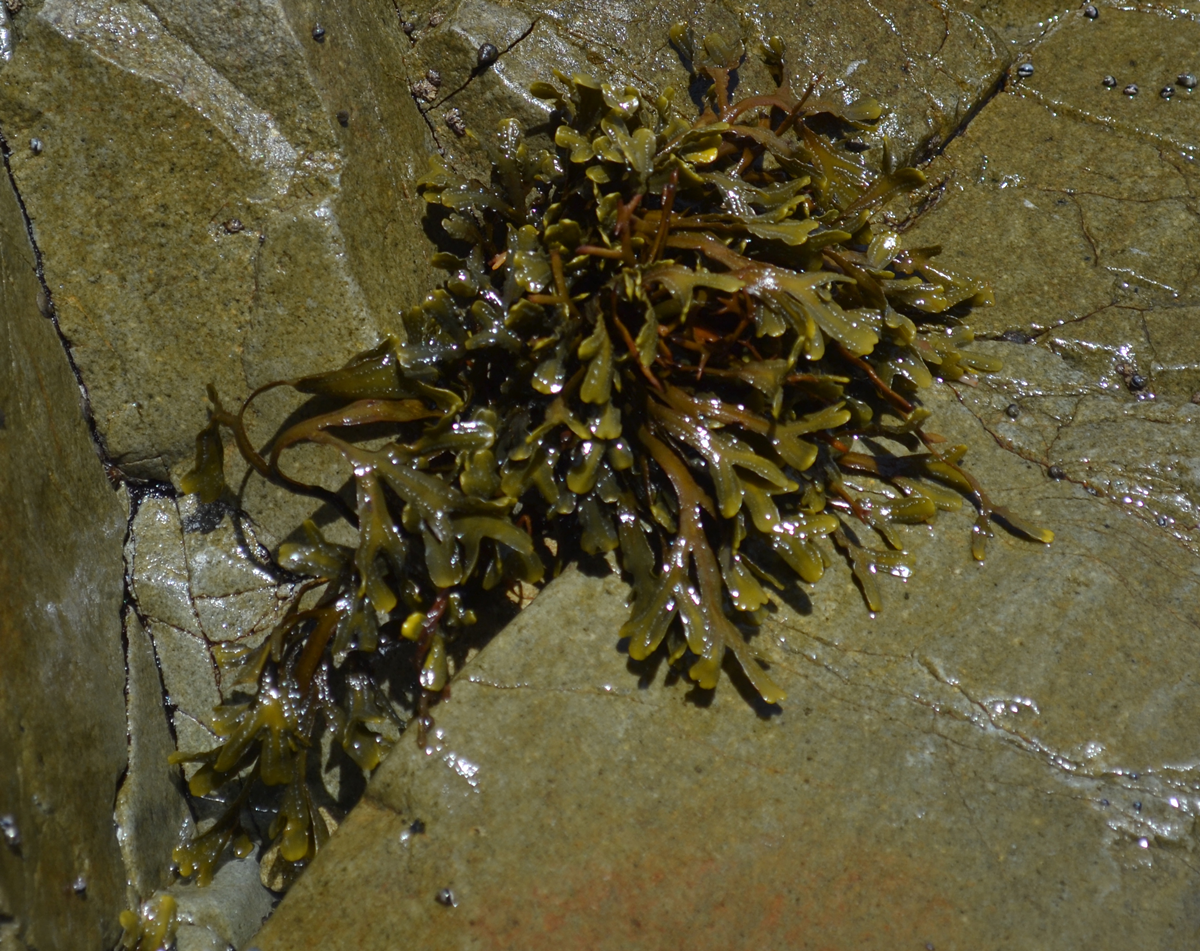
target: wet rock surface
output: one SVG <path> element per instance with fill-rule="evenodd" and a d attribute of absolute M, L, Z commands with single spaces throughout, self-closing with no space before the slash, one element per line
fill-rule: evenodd
<path fill-rule="evenodd" d="M 736 5 L 718 2 L 701 7 L 676 0 L 656 5 L 648 12 L 639 4 L 535 3 L 498 4 L 475 0 L 448 4 L 423 1 L 405 13 L 415 45 L 405 60 L 410 80 L 436 143 L 456 159 L 470 161 L 478 144 L 446 124 L 448 110 L 455 109 L 467 129 L 489 135 L 498 118 L 514 114 L 532 129 L 547 122 L 550 107 L 526 92 L 531 82 L 545 79 L 549 67 L 567 72 L 600 72 L 643 89 L 676 88 L 682 98 L 690 82 L 666 36 L 671 24 L 688 20 L 699 37 L 715 29 L 731 36 L 781 36 L 787 45 L 793 80 L 798 90 L 819 77 L 822 91 L 843 96 L 846 103 L 867 94 L 886 102 L 892 112 L 879 126 L 895 153 L 908 161 L 937 149 L 995 86 L 1009 62 L 1009 52 L 967 4 L 934 5 L 906 2 L 880 7 L 866 0 L 826 3 Z M 749 61 L 740 75 L 745 88 L 771 88 L 761 67 Z M 484 44 L 494 44 L 500 57 L 484 69 L 477 54 Z M 429 102 L 422 82 L 435 69 L 440 82 Z"/>
<path fill-rule="evenodd" d="M 1049 550 L 998 536 L 983 567 L 970 562 L 963 516 L 911 534 L 915 576 L 885 585 L 885 611 L 870 618 L 847 569 L 782 605 L 762 634 L 788 700 L 780 710 L 757 710 L 727 682 L 711 698 L 659 670 L 632 668 L 615 643 L 627 593 L 618 578 L 561 577 L 457 678 L 426 749 L 406 738 L 372 781 L 367 797 L 254 941 L 260 947 L 387 947 L 409 940 L 476 948 L 581 944 L 598 947 L 775 945 L 794 947 L 1183 947 L 1197 926 L 1192 852 L 1199 791 L 1190 654 L 1200 633 L 1197 625 L 1195 368 L 1190 140 L 1188 99 L 1103 100 L 1102 77 L 1153 51 L 1131 80 L 1157 91 L 1155 72 L 1194 70 L 1186 51 L 1190 19 L 1102 7 L 1100 12 L 1005 8 L 1013 44 L 1036 68 L 1031 76 L 1016 75 L 929 167 L 931 185 L 906 241 L 944 244 L 954 266 L 992 277 L 999 304 L 973 319 L 1006 369 L 973 385 L 940 386 L 929 400 L 944 436 L 973 446 L 967 461 L 995 496 L 1057 532 Z M 980 14 L 1002 33 L 999 8 Z"/>
<path fill-rule="evenodd" d="M 118 911 L 167 883 L 170 850 L 188 813 L 166 752 L 210 747 L 207 713 L 222 695 L 213 655 L 223 643 L 262 636 L 288 593 L 268 554 L 314 508 L 250 479 L 238 483 L 243 514 L 177 497 L 163 480 L 186 470 L 210 381 L 230 404 L 266 380 L 330 367 L 376 341 L 432 284 L 430 242 L 413 182 L 434 149 L 471 168 L 499 118 L 514 114 L 544 135 L 548 113 L 525 89 L 555 66 L 686 92 L 688 79 L 664 37 L 676 19 L 736 35 L 783 34 L 797 86 L 817 75 L 846 100 L 874 94 L 893 110 L 881 128 L 895 156 L 928 163 L 929 188 L 895 212 L 911 245 L 943 243 L 949 265 L 992 279 L 998 303 L 972 319 L 1006 369 L 973 385 L 939 386 L 929 398 L 944 436 L 973 446 L 966 461 L 999 500 L 1058 533 L 1050 549 L 998 536 L 983 567 L 970 562 L 966 515 L 909 533 L 916 571 L 907 583 L 884 580 L 885 611 L 870 618 L 847 568 L 787 596 L 760 635 L 789 699 L 781 710 L 757 708 L 732 672 L 711 697 L 657 667 L 633 667 L 615 644 L 627 593 L 619 578 L 566 573 L 459 675 L 425 750 L 407 734 L 355 810 L 257 938 L 247 940 L 271 904 L 255 862 L 233 862 L 184 918 L 179 947 L 657 947 L 685 939 L 696 947 L 1185 947 L 1198 928 L 1193 819 L 1200 805 L 1193 671 L 1198 614 L 1196 392 L 1200 387 L 1193 197 L 1196 92 L 1178 77 L 1199 72 L 1200 24 L 1182 11 L 1043 3 L 832 3 L 645 7 L 423 2 L 416 7 L 261 2 L 215 17 L 211 5 L 47 0 L 13 17 L 14 55 L 0 69 L 0 132 L 45 265 L 42 298 L 19 206 L 0 207 L 6 373 L 0 380 L 0 491 L 19 502 L 0 527 L 1 757 L 17 757 L 0 784 L 0 814 L 12 815 L 22 843 L 0 848 L 0 948 L 111 948 Z M 55 326 L 38 312 L 53 313 L 78 369 L 109 472 L 146 479 L 119 496 L 103 476 Z M 262 414 L 278 420 L 289 410 L 267 393 Z M 867 161 L 883 160 L 879 134 L 865 140 Z M 764 80 L 748 62 L 745 90 Z"/>
<path fill-rule="evenodd" d="M 1176 550 L 1160 561 L 1158 585 L 1114 571 L 1125 550 L 1154 543 L 1154 530 L 1133 519 L 1095 524 L 1109 504 L 1069 484 L 1053 483 L 996 447 L 975 464 L 1060 531 L 1053 554 L 999 538 L 985 567 L 976 568 L 965 553 L 967 520 L 947 520 L 936 529 L 949 537 L 914 542 L 919 568 L 909 585 L 887 585 L 885 613 L 868 619 L 847 571 L 820 584 L 808 615 L 782 609 L 764 631 L 773 673 L 790 696 L 782 710 L 755 710 L 727 683 L 711 697 L 656 669 L 633 669 L 613 644 L 627 594 L 619 579 L 567 574 L 555 583 L 459 677 L 425 750 L 406 740 L 381 767 L 363 801 L 253 942 L 264 951 L 287 947 L 386 948 L 408 941 L 473 948 L 554 947 L 577 942 L 592 947 L 781 945 L 791 947 L 1141 947 L 1194 927 L 1195 876 L 1188 858 L 1197 799 L 1191 698 L 1176 666 L 1158 659 L 1195 643 L 1197 574 L 1191 554 Z M 979 430 L 967 412 L 944 406 L 954 425 Z M 1140 621 L 1151 611 L 1161 620 L 1153 633 Z"/>
<path fill-rule="evenodd" d="M 231 861 L 219 870 L 208 887 L 200 888 L 192 884 L 177 885 L 170 890 L 178 903 L 179 928 L 176 937 L 176 951 L 223 951 L 230 947 L 242 947 L 269 913 L 274 901 L 272 894 L 260 884 L 258 863 L 250 859 L 239 859 Z"/>
<path fill-rule="evenodd" d="M 179 750 L 192 754 L 217 746 L 217 738 L 206 725 L 212 710 L 223 699 L 215 650 L 238 643 L 257 646 L 281 617 L 293 586 L 283 581 L 250 522 L 220 504 L 202 508 L 194 497 L 174 498 L 165 494 L 144 499 L 132 519 L 126 555 L 130 568 L 130 590 L 161 665 L 163 686 L 171 702 L 171 716 Z"/>
<path fill-rule="evenodd" d="M 115 803 L 114 818 L 127 880 L 126 904 L 131 907 L 171 880 L 170 855 L 189 816 L 178 769 L 167 760 L 176 749 L 177 726 L 173 731 L 164 704 L 164 693 L 157 652 L 144 624 L 134 612 L 125 613 L 126 664 L 126 705 L 129 742 L 128 761 Z"/>
<path fill-rule="evenodd" d="M 318 45 L 309 38 L 314 13 L 305 4 L 255 3 L 219 17 L 209 4 L 51 0 L 27 6 L 15 20 L 16 52 L 0 74 L 0 105 L 13 175 L 33 220 L 58 318 L 86 381 L 99 433 L 109 456 L 130 474 L 160 478 L 190 451 L 192 436 L 204 420 L 203 387 L 211 382 L 232 399 L 267 381 L 347 358 L 397 327 L 393 317 L 425 290 L 427 249 L 420 236 L 420 206 L 409 184 L 425 167 L 423 127 L 395 70 L 402 40 L 390 8 L 355 8 L 328 19 L 329 41 Z M 335 118 L 345 108 L 354 118 L 345 128 Z"/>
<path fill-rule="evenodd" d="M 98 458 L 82 411 L 79 386 L 65 357 L 53 322 L 41 314 L 35 256 L 17 200 L 6 176 L 0 177 L 0 497 L 5 503 L 0 525 L 0 833 L 0 938 L 4 948 L 102 948 L 120 933 L 115 920 L 125 900 L 126 877 L 113 828 L 113 803 L 127 763 L 124 650 L 122 640 L 122 547 L 127 509 Z"/>

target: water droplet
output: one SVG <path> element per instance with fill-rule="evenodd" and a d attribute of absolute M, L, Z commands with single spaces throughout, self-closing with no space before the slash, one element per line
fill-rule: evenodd
<path fill-rule="evenodd" d="M 0 817 L 0 833 L 2 833 L 5 843 L 11 848 L 17 848 L 21 843 L 21 835 L 15 819 L 12 815 L 4 815 Z"/>

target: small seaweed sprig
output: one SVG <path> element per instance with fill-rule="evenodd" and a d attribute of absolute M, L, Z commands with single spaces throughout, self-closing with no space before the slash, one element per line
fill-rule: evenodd
<path fill-rule="evenodd" d="M 785 699 L 749 636 L 787 574 L 815 584 L 832 562 L 831 542 L 845 553 L 871 610 L 881 607 L 876 573 L 909 571 L 896 524 L 928 522 L 966 497 L 979 509 L 971 550 L 981 560 L 994 515 L 1022 536 L 1048 543 L 1052 535 L 995 506 L 961 461 L 966 450 L 930 433 L 917 394 L 936 377 L 953 380 L 999 368 L 996 360 L 970 351 L 966 313 L 991 302 L 988 286 L 935 264 L 938 247 L 906 248 L 877 214 L 890 199 L 925 180 L 911 167 L 876 172 L 837 144 L 840 135 L 874 126 L 883 110 L 870 98 L 847 104 L 789 86 L 778 39 L 760 49 L 778 83 L 773 92 L 731 100 L 732 75 L 745 56 L 742 46 L 712 34 L 697 44 L 682 25 L 670 34 L 684 61 L 706 88 L 698 116 L 680 117 L 669 89 L 657 96 L 575 74 L 532 86 L 533 95 L 553 104 L 554 149 L 532 147 L 515 119 L 500 123 L 490 182 L 464 178 L 437 155 L 418 186 L 451 243 L 433 259 L 450 276 L 404 319 L 405 333 L 331 372 L 267 385 L 229 412 L 210 388 L 212 415 L 183 488 L 210 502 L 225 494 L 223 430 L 255 472 L 283 489 L 323 499 L 358 531 L 355 547 L 332 544 L 307 522 L 304 541 L 280 547 L 279 565 L 306 578 L 286 618 L 261 645 L 235 656 L 244 698 L 218 709 L 214 725 L 224 744 L 199 759 L 191 790 L 200 794 L 237 779 L 286 788 L 272 832 L 287 862 L 307 862 L 323 837 L 304 783 L 308 752 L 321 722 L 365 770 L 373 767 L 400 729 L 363 660 L 391 638 L 416 643 L 422 731 L 429 703 L 447 685 L 447 654 L 485 592 L 544 579 L 545 562 L 573 538 L 585 554 L 615 554 L 634 587 L 630 616 L 620 632 L 635 660 L 662 650 L 702 688 L 713 688 L 728 654 L 768 704 Z M 280 385 L 314 397 L 313 410 L 258 449 L 246 428 L 246 409 L 263 391 Z M 305 442 L 334 450 L 351 473 L 352 495 L 301 481 L 283 465 L 290 449 Z M 224 819 L 179 853 L 181 869 L 205 872 L 237 834 L 237 798 Z M 850 485 L 847 473 L 891 485 L 882 503 Z M 855 450 L 856 437 L 893 447 L 885 454 Z M 863 545 L 854 524 L 878 534 L 885 548 Z"/>

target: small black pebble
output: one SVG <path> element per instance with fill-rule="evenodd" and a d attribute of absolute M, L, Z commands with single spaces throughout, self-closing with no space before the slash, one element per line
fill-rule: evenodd
<path fill-rule="evenodd" d="M 1106 88 L 1113 88 L 1117 85 L 1117 81 L 1115 77 L 1110 75 L 1108 75 L 1103 78 L 1102 83 Z"/>
<path fill-rule="evenodd" d="M 1133 804 L 1135 811 L 1140 812 L 1142 808 L 1142 803 L 1139 801 L 1135 801 Z"/>
<path fill-rule="evenodd" d="M 41 140 L 35 137 L 30 140 L 30 149 L 33 154 L 36 155 L 40 154 L 43 150 L 43 144 Z"/>
<path fill-rule="evenodd" d="M 318 23 L 312 28 L 312 36 L 313 40 L 319 43 L 323 43 L 326 36 L 326 30 Z"/>
<path fill-rule="evenodd" d="M 1055 480 L 1061 480 L 1065 478 L 1065 472 L 1059 465 L 1053 465 L 1048 468 L 1047 473 L 1048 477 Z"/>
<path fill-rule="evenodd" d="M 1145 389 L 1148 382 L 1145 377 L 1137 373 L 1135 373 L 1130 376 L 1128 383 L 1130 389 L 1134 391 L 1140 391 Z"/>
<path fill-rule="evenodd" d="M 1100 802 L 1101 805 L 1106 807 L 1109 805 L 1109 801 L 1106 799 L 1101 799 Z"/>
<path fill-rule="evenodd" d="M 1159 526 L 1164 528 L 1168 526 L 1170 521 L 1168 517 L 1164 515 L 1159 515 L 1156 521 Z"/>
<path fill-rule="evenodd" d="M 87 890 L 87 883 L 85 877 L 81 875 L 76 878 L 72 884 L 72 890 L 78 895 L 84 895 Z"/>
<path fill-rule="evenodd" d="M 1017 73 L 1019 77 L 1026 78 L 1031 77 L 1034 73 L 1034 66 L 1030 63 L 1023 63 L 1018 68 Z"/>
<path fill-rule="evenodd" d="M 1017 419 L 1020 414 L 1020 407 L 1014 403 L 1007 406 L 1005 412 L 1010 419 Z"/>
<path fill-rule="evenodd" d="M 453 892 L 450 888 L 442 888 L 434 898 L 440 904 L 447 907 L 455 907 L 457 902 Z"/>
<path fill-rule="evenodd" d="M 499 56 L 499 51 L 496 46 L 490 43 L 484 43 L 479 47 L 477 55 L 478 65 L 479 69 L 485 69 L 495 63 Z"/>
<path fill-rule="evenodd" d="M 1174 93 L 1174 87 L 1170 85 L 1163 87 L 1160 91 L 1160 96 L 1165 99 L 1169 99 L 1173 97 Z"/>
<path fill-rule="evenodd" d="M 1136 84 L 1130 84 L 1123 88 L 1123 93 L 1128 96 L 1135 96 L 1138 92 L 1138 88 Z"/>
<path fill-rule="evenodd" d="M 1140 773 L 1132 772 L 1130 774 L 1130 778 L 1135 781 L 1140 778 Z M 1135 803 L 1135 806 L 1140 809 L 1140 803 Z"/>
<path fill-rule="evenodd" d="M 414 835 L 424 834 L 426 830 L 426 826 L 423 820 L 417 819 L 410 824 L 409 831 Z"/>
<path fill-rule="evenodd" d="M 1083 9 L 1083 15 L 1089 19 L 1097 19 L 1099 15 L 1099 11 L 1094 5 L 1088 4 Z"/>
<path fill-rule="evenodd" d="M 1195 75 L 1190 73 L 1179 74 L 1176 81 L 1177 85 L 1187 89 L 1194 89 L 1197 85 L 1197 79 Z"/>
<path fill-rule="evenodd" d="M 869 150 L 870 146 L 860 140 L 854 139 L 845 141 L 844 148 L 850 152 L 858 154 Z"/>
<path fill-rule="evenodd" d="M 350 119 L 350 114 L 348 110 L 340 110 L 336 115 L 337 120 L 341 126 L 346 127 L 348 126 Z"/>

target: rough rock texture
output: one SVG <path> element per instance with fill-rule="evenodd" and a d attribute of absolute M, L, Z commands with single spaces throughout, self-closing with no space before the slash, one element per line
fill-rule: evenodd
<path fill-rule="evenodd" d="M 176 747 L 163 702 L 163 685 L 154 646 L 140 618 L 133 611 L 125 614 L 127 727 L 129 739 L 128 764 L 115 802 L 114 817 L 128 884 L 126 900 L 128 907 L 136 907 L 139 901 L 170 882 L 170 853 L 178 841 L 180 831 L 189 816 L 181 787 L 178 768 L 170 765 L 167 759 Z"/>
<path fill-rule="evenodd" d="M 254 941 L 259 948 L 386 948 L 413 942 L 469 948 L 605 947 L 1064 948 L 1188 947 L 1198 930 L 1195 816 L 1200 810 L 1194 657 L 1200 635 L 1196 424 L 1200 421 L 1195 275 L 1192 104 L 1185 84 L 1158 94 L 1181 73 L 1195 72 L 1200 26 L 1178 11 L 1101 8 L 1099 17 L 1032 3 L 982 6 L 978 14 L 1035 66 L 1032 77 L 1016 73 L 930 164 L 931 187 L 912 203 L 909 244 L 944 243 L 950 264 L 993 279 L 999 304 L 973 318 L 1006 369 L 973 385 L 940 386 L 927 398 L 943 435 L 973 446 L 966 461 L 996 497 L 1058 533 L 1049 550 L 1000 535 L 982 567 L 969 560 L 965 516 L 910 533 L 916 573 L 907 583 L 885 581 L 885 611 L 871 618 L 843 565 L 814 588 L 788 594 L 761 635 L 788 700 L 780 710 L 757 708 L 727 682 L 711 698 L 659 669 L 629 665 L 615 641 L 627 594 L 619 579 L 564 575 L 459 675 L 425 750 L 406 738 L 373 779 L 366 798 Z"/>
<path fill-rule="evenodd" d="M 842 95 L 847 102 L 866 94 L 884 101 L 892 112 L 880 126 L 896 154 L 910 160 L 939 148 L 996 85 L 1009 61 L 1009 52 L 971 12 L 971 4 L 889 3 L 885 9 L 867 0 L 792 3 L 768 2 L 746 7 L 727 2 L 701 4 L 670 0 L 648 9 L 637 3 L 490 3 L 485 0 L 463 0 L 449 4 L 424 0 L 404 14 L 414 28 L 415 47 L 405 60 L 409 78 L 416 85 L 434 68 L 441 81 L 435 97 L 427 103 L 414 85 L 435 140 L 453 159 L 469 160 L 481 137 L 491 134 L 498 118 L 515 114 L 532 129 L 546 121 L 550 107 L 527 93 L 530 82 L 544 79 L 550 69 L 604 74 L 649 90 L 674 86 L 682 103 L 689 81 L 666 37 L 671 24 L 687 20 L 698 38 L 713 30 L 749 40 L 777 34 L 786 41 L 792 82 L 798 90 L 820 76 L 821 90 Z M 742 74 L 743 89 L 767 88 L 765 71 L 750 58 Z M 484 42 L 494 44 L 503 55 L 491 69 L 480 70 L 476 53 Z M 459 111 L 469 133 L 458 137 L 444 121 L 449 109 Z"/>
<path fill-rule="evenodd" d="M 64 340 L 40 313 L 34 255 L 7 180 L 3 184 L 3 373 L 0 377 L 0 490 L 13 504 L 0 526 L 0 599 L 5 663 L 0 685 L 0 815 L 13 815 L 22 846 L 0 849 L 0 913 L 5 943 L 22 940 L 42 950 L 110 948 L 119 935 L 118 912 L 164 883 L 185 810 L 177 775 L 162 759 L 172 746 L 159 674 L 190 703 L 173 724 L 194 749 L 211 739 L 199 722 L 213 704 L 213 669 L 194 663 L 225 625 L 242 632 L 258 590 L 238 574 L 238 546 L 200 519 L 190 554 L 185 553 L 177 513 L 173 546 L 161 537 L 159 581 L 176 581 L 178 597 L 159 601 L 188 615 L 177 625 L 132 603 L 122 650 L 124 576 L 151 543 L 120 552 L 128 514 L 107 483 L 80 411 L 80 391 L 62 343 L 66 342 L 89 400 L 96 435 L 112 475 L 162 478 L 188 454 L 205 413 L 204 385 L 213 381 L 230 400 L 268 379 L 339 361 L 397 327 L 395 315 L 428 287 L 427 253 L 411 181 L 425 165 L 425 128 L 397 71 L 403 37 L 390 7 L 355 5 L 325 17 L 326 42 L 311 40 L 316 7 L 265 2 L 239 6 L 224 16 L 199 3 L 52 2 L 27 4 L 14 18 L 0 69 L 0 128 L 45 270 L 41 310 L 55 315 Z M 134 485 L 146 519 L 164 504 L 162 490 Z"/>
<path fill-rule="evenodd" d="M 200 888 L 192 884 L 180 884 L 169 890 L 178 903 L 179 928 L 176 937 L 176 951 L 224 951 L 229 947 L 242 947 L 270 912 L 273 902 L 273 895 L 259 883 L 259 865 L 251 859 L 235 859 L 226 864 L 217 873 L 208 887 Z"/>
<path fill-rule="evenodd" d="M 194 497 L 177 500 L 165 494 L 144 499 L 132 519 L 126 555 L 129 566 L 130 589 L 162 667 L 163 687 L 171 701 L 171 717 L 179 748 L 189 753 L 211 749 L 218 741 L 204 724 L 212 710 L 222 699 L 214 650 L 224 643 L 239 640 L 257 644 L 281 616 L 291 587 L 276 580 L 266 548 L 259 543 L 253 528 L 218 504 L 202 510 Z"/>
<path fill-rule="evenodd" d="M 396 314 L 427 287 L 424 245 L 411 181 L 425 166 L 424 131 L 397 69 L 403 37 L 390 5 L 342 5 L 325 18 L 326 42 L 312 41 L 315 4 L 257 1 L 217 15 L 210 3 L 47 0 L 18 14 L 16 53 L 0 73 L 0 106 L 15 179 L 33 221 L 59 320 L 87 386 L 101 438 L 110 457 L 131 474 L 161 477 L 190 450 L 192 436 L 204 419 L 204 385 L 212 381 L 230 399 L 264 382 L 347 357 L 396 327 Z"/>
<path fill-rule="evenodd" d="M 425 750 L 406 740 L 381 768 L 363 801 L 254 941 L 260 949 L 432 947 L 509 948 L 789 947 L 794 948 L 1167 947 L 1199 926 L 1194 900 L 1198 880 L 1189 857 L 1200 790 L 1194 765 L 1197 703 L 1192 675 L 1165 659 L 1194 653 L 1199 638 L 1196 559 L 1145 522 L 1121 517 L 1108 502 L 1045 475 L 995 446 L 976 454 L 974 467 L 1025 511 L 1055 526 L 1060 535 L 1050 551 L 999 538 L 985 567 L 973 566 L 966 551 L 967 519 L 945 519 L 933 539 L 914 531 L 915 577 L 885 586 L 886 611 L 870 619 L 845 569 L 815 587 L 807 614 L 782 608 L 763 633 L 775 678 L 790 694 L 782 709 L 755 710 L 726 682 L 711 697 L 657 668 L 631 668 L 614 643 L 627 592 L 618 579 L 565 574 L 463 672 Z M 985 437 L 976 419 L 942 394 L 947 435 Z M 1158 565 L 1140 564 L 1127 553 L 1154 548 Z"/>
<path fill-rule="evenodd" d="M 546 111 L 524 88 L 554 67 L 688 90 L 664 32 L 677 19 L 739 35 L 783 34 L 798 87 L 820 72 L 824 88 L 877 96 L 893 110 L 883 127 L 894 155 L 931 159 L 931 187 L 907 209 L 910 244 L 944 243 L 951 264 L 993 279 L 999 304 L 974 318 L 1007 368 L 981 385 L 939 389 L 930 399 L 995 495 L 1059 533 L 1049 551 L 999 536 L 982 570 L 968 561 L 964 518 L 912 533 L 917 575 L 885 584 L 886 612 L 870 619 L 846 570 L 789 597 L 763 635 L 791 697 L 781 712 L 757 710 L 729 682 L 710 698 L 655 669 L 628 670 L 614 643 L 625 591 L 617 581 L 567 574 L 462 674 L 427 753 L 405 738 L 359 807 L 261 934 L 261 947 L 550 946 L 772 945 L 803 948 L 1187 947 L 1197 929 L 1193 818 L 1200 806 L 1194 734 L 1199 534 L 1194 391 L 1200 388 L 1194 241 L 1194 93 L 1172 81 L 1199 68 L 1200 24 L 1174 7 L 1101 8 L 1098 19 L 1048 0 L 850 0 L 646 5 L 455 1 L 406 5 L 263 0 L 220 11 L 192 0 L 31 0 L 12 20 L 16 48 L 0 68 L 0 131 L 43 258 L 49 299 L 90 400 L 97 436 L 115 475 L 161 480 L 185 471 L 210 381 L 230 404 L 269 379 L 327 368 L 398 328 L 397 316 L 432 285 L 429 241 L 413 184 L 433 149 L 477 168 L 496 120 L 515 113 L 544 135 Z M 268 625 L 281 590 L 261 555 L 313 509 L 251 479 L 239 488 L 252 522 L 175 497 L 165 484 L 131 484 L 132 514 L 106 482 L 79 409 L 77 384 L 52 323 L 39 316 L 34 262 L 18 207 L 0 182 L 0 444 L 0 497 L 13 501 L 0 524 L 0 815 L 14 815 L 21 847 L 0 845 L 0 949 L 109 949 L 121 907 L 161 886 L 184 811 L 165 750 L 211 744 L 203 717 L 219 696 L 212 645 Z M 243 941 L 267 907 L 252 865 L 237 863 L 223 877 L 244 902 L 207 895 L 180 942 Z M 262 415 L 277 420 L 291 408 L 266 395 Z M 864 136 L 868 161 L 881 161 L 882 136 Z M 491 68 L 477 68 L 483 42 L 501 51 Z M 748 63 L 745 90 L 765 81 Z"/>
<path fill-rule="evenodd" d="M 16 919 L 6 938 L 41 950 L 109 947 L 119 933 L 116 918 L 125 900 L 125 874 L 113 829 L 113 803 L 127 760 L 121 609 L 125 505 L 104 474 L 82 412 L 79 388 L 52 322 L 40 313 L 36 263 L 22 214 L 7 176 L 0 176 L 0 494 L 5 503 L 0 525 L 0 813 L 7 830 L 0 844 L 0 920 Z"/>
<path fill-rule="evenodd" d="M 1061 20 L 1080 9 L 1080 5 L 1064 3 L 1060 0 L 976 0 L 970 7 L 971 12 L 977 17 L 998 37 L 1019 49 L 1035 41 L 1048 30 L 1054 28 Z"/>
<path fill-rule="evenodd" d="M 1063 357 L 1063 367 L 1042 359 L 1024 376 L 1015 373 L 1001 389 L 964 396 L 1000 443 L 1043 467 L 1060 466 L 1066 477 L 1155 523 L 1197 552 L 1197 469 L 1195 440 L 1181 425 L 1191 418 L 1200 384 L 1200 280 L 1192 234 L 1200 212 L 1195 196 L 1200 177 L 1194 158 L 1200 139 L 1193 92 L 1175 80 L 1199 68 L 1200 22 L 1164 11 L 1143 13 L 1105 6 L 1095 21 L 1073 11 L 1031 51 L 1034 76 L 1013 81 L 1008 93 L 997 97 L 929 168 L 930 184 L 925 200 L 932 206 L 905 237 L 910 243 L 944 243 L 946 264 L 990 275 L 998 304 L 972 319 L 978 333 L 1027 339 Z M 1011 403 L 1023 410 L 1017 421 L 1004 414 Z M 1135 97 L 1121 92 L 1131 82 L 1139 87 Z M 1173 94 L 1166 100 L 1158 93 L 1169 84 Z M 1102 84 L 1105 75 L 1117 80 L 1112 89 Z"/>

